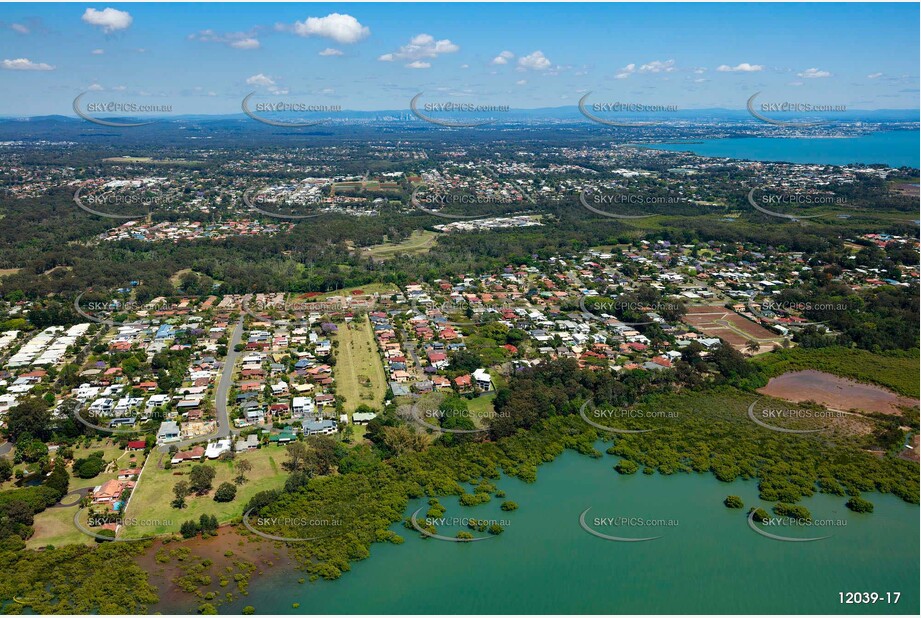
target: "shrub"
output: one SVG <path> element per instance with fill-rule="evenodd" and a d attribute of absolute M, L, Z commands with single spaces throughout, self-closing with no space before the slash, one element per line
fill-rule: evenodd
<path fill-rule="evenodd" d="M 742 500 L 739 496 L 729 495 L 724 500 L 724 505 L 729 508 L 736 509 L 743 508 L 744 504 Z"/>
<path fill-rule="evenodd" d="M 235 485 L 229 482 L 225 482 L 220 484 L 215 492 L 214 499 L 217 502 L 229 502 L 235 499 L 237 490 Z"/>

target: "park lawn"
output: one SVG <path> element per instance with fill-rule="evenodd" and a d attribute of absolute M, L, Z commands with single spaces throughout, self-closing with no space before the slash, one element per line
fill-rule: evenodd
<path fill-rule="evenodd" d="M 307 302 L 323 300 L 336 296 L 351 296 L 353 292 L 360 292 L 364 294 L 371 294 L 378 293 L 384 295 L 390 295 L 399 293 L 399 288 L 393 284 L 372 282 L 364 285 L 330 291 L 316 296 L 310 297 Z"/>
<path fill-rule="evenodd" d="M 414 230 L 411 234 L 409 238 L 401 242 L 386 242 L 378 245 L 374 245 L 366 249 L 367 253 L 373 258 L 384 259 L 392 258 L 401 253 L 411 255 L 426 253 L 435 245 L 438 237 L 437 233 L 427 230 Z"/>
<path fill-rule="evenodd" d="M 353 413 L 361 403 L 379 409 L 387 388 L 386 377 L 368 316 L 360 315 L 355 321 L 339 326 L 337 334 L 338 346 L 334 348 L 336 356 L 334 371 L 337 399 L 343 402 L 343 408 L 346 413 Z"/>
<path fill-rule="evenodd" d="M 76 505 L 71 507 L 49 508 L 35 516 L 33 527 L 35 531 L 32 537 L 26 541 L 26 548 L 35 549 L 50 545 L 57 547 L 69 544 L 81 544 L 92 545 L 96 543 L 94 539 L 78 531 L 73 523 L 73 517 L 80 507 Z"/>
<path fill-rule="evenodd" d="M 489 420 L 494 416 L 495 412 L 493 403 L 497 393 L 494 391 L 474 398 L 468 401 L 468 409 L 471 414 L 472 420 L 478 428 L 487 428 L 489 425 Z"/>
<path fill-rule="evenodd" d="M 203 496 L 189 495 L 186 507 L 180 510 L 174 508 L 170 505 L 174 497 L 173 488 L 178 481 L 189 479 L 188 474 L 194 464 L 184 463 L 167 470 L 158 467 L 157 462 L 161 453 L 152 453 L 127 508 L 125 518 L 137 520 L 137 525 L 127 526 L 120 531 L 119 538 L 132 538 L 178 532 L 182 522 L 189 520 L 198 520 L 202 514 L 215 515 L 220 523 L 227 523 L 242 515 L 244 507 L 257 492 L 283 487 L 287 474 L 281 466 L 286 459 L 286 450 L 280 446 L 267 446 L 257 450 L 237 454 L 235 460 L 249 460 L 253 468 L 247 475 L 247 481 L 238 487 L 235 500 L 222 504 L 213 500 L 214 491 L 222 482 L 232 482 L 235 475 L 232 461 L 225 460 L 208 461 L 205 465 L 214 466 L 216 472 L 211 491 Z"/>

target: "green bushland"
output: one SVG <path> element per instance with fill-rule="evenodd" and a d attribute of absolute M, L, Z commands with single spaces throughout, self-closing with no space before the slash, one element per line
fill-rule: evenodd
<path fill-rule="evenodd" d="M 846 506 L 852 511 L 860 513 L 872 513 L 874 509 L 873 503 L 858 496 L 853 496 L 847 501 Z"/>
<path fill-rule="evenodd" d="M 724 500 L 724 505 L 728 508 L 736 509 L 744 507 L 744 503 L 740 497 L 733 495 L 728 495 Z"/>

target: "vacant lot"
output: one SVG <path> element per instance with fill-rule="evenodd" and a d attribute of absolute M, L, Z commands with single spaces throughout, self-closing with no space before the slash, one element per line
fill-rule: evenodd
<path fill-rule="evenodd" d="M 174 498 L 173 487 L 181 480 L 189 481 L 189 472 L 195 463 L 183 463 L 166 470 L 158 466 L 159 453 L 152 453 L 125 514 L 126 518 L 137 520 L 137 525 L 125 528 L 119 533 L 121 538 L 127 538 L 177 532 L 182 522 L 188 520 L 198 520 L 202 514 L 215 515 L 220 523 L 224 523 L 242 515 L 244 506 L 258 492 L 282 487 L 287 474 L 281 467 L 286 457 L 284 446 L 268 446 L 261 449 L 236 455 L 235 461 L 248 460 L 252 465 L 252 469 L 247 475 L 247 482 L 237 487 L 237 493 L 234 501 L 223 503 L 213 501 L 214 491 L 222 482 L 232 482 L 235 475 L 233 461 L 207 461 L 204 465 L 213 466 L 216 471 L 212 491 L 202 496 L 189 495 L 186 507 L 180 510 L 172 507 L 171 503 Z M 163 454 L 164 460 L 170 455 Z"/>
<path fill-rule="evenodd" d="M 721 306 L 689 306 L 683 321 L 710 337 L 718 337 L 738 350 L 743 351 L 747 343 L 752 340 L 757 341 L 762 347 L 760 353 L 768 352 L 773 348 L 773 344 L 783 342 L 783 337 Z"/>
<path fill-rule="evenodd" d="M 334 370 L 337 397 L 344 400 L 344 408 L 347 413 L 354 412 L 359 405 L 364 404 L 374 407 L 379 407 L 386 392 L 386 379 L 382 363 L 369 319 L 362 314 L 353 323 L 340 325 L 337 337 L 340 345 L 335 349 L 336 363 Z"/>
<path fill-rule="evenodd" d="M 378 259 L 383 260 L 392 258 L 399 254 L 406 254 L 410 255 L 426 253 L 433 247 L 437 240 L 439 234 L 426 230 L 417 230 L 412 232 L 409 238 L 401 242 L 388 242 L 378 245 L 372 246 L 366 249 L 367 253 L 372 257 Z"/>

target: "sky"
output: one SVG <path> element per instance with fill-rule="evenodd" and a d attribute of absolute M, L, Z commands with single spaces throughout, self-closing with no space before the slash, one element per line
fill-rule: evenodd
<path fill-rule="evenodd" d="M 744 109 L 747 98 L 760 91 L 764 100 L 845 106 L 849 109 L 917 109 L 919 105 L 919 4 L 566 4 L 204 3 L 192 4 L 118 3 L 0 4 L 0 116 L 74 115 L 72 100 L 84 91 L 86 101 L 168 105 L 171 113 L 238 114 L 242 98 L 255 91 L 257 100 L 309 105 L 335 105 L 354 110 L 407 109 L 412 96 L 424 91 L 426 100 L 528 108 L 574 106 L 589 91 L 594 100 L 696 108 Z"/>

